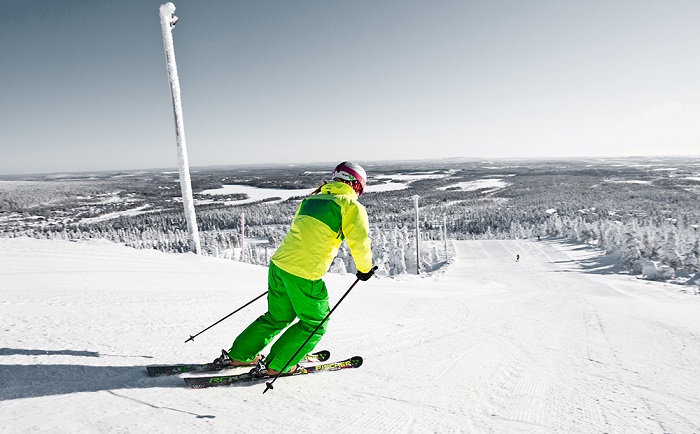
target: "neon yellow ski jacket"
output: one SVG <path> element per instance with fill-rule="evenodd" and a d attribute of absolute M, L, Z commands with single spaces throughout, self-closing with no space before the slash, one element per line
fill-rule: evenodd
<path fill-rule="evenodd" d="M 357 269 L 362 272 L 369 272 L 372 267 L 372 257 L 368 218 L 365 207 L 358 201 L 358 196 L 349 185 L 337 181 L 333 181 L 322 186 L 320 194 L 310 196 L 302 201 L 292 221 L 290 230 L 270 260 L 285 272 L 310 280 L 318 280 L 324 276 L 336 255 L 342 241 L 346 239 Z"/>

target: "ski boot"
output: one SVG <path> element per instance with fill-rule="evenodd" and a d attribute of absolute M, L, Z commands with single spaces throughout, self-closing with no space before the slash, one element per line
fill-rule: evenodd
<path fill-rule="evenodd" d="M 265 368 L 266 372 L 266 375 L 270 377 L 274 377 L 278 375 L 281 376 L 285 376 L 292 375 L 299 370 L 301 370 L 304 368 L 300 365 L 299 364 L 292 366 L 287 372 L 280 374 L 279 375 L 279 371 L 267 368 L 268 367 Z"/>
<path fill-rule="evenodd" d="M 245 366 L 255 366 L 263 360 L 263 356 L 259 354 L 252 361 L 248 362 L 242 362 L 235 360 L 231 359 L 227 351 L 223 349 L 221 351 L 221 355 L 212 362 L 212 364 L 218 367 L 225 368 L 229 368 Z"/>
<path fill-rule="evenodd" d="M 254 378 L 260 378 L 267 377 L 268 375 L 268 371 L 267 367 L 263 361 L 262 360 L 258 360 L 255 366 L 249 372 L 250 376 Z"/>

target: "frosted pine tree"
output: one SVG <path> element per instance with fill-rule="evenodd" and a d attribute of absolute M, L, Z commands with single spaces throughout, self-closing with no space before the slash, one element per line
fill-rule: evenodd
<path fill-rule="evenodd" d="M 683 266 L 683 262 L 681 256 L 678 251 L 678 241 L 677 233 L 675 228 L 671 228 L 666 237 L 666 241 L 662 253 L 662 262 L 668 265 L 675 270 L 681 269 Z"/>
<path fill-rule="evenodd" d="M 642 245 L 641 249 L 642 255 L 646 258 L 652 259 L 658 257 L 656 252 L 659 246 L 655 241 L 655 235 L 651 233 L 648 227 L 642 229 L 642 233 L 641 240 Z"/>
<path fill-rule="evenodd" d="M 390 251 L 388 261 L 389 261 L 388 266 L 389 275 L 393 276 L 407 273 L 405 253 L 406 241 L 404 237 L 405 233 L 400 231 L 398 228 L 394 228 L 390 234 L 389 241 Z"/>
<path fill-rule="evenodd" d="M 329 269 L 329 272 L 339 274 L 343 274 L 341 275 L 347 274 L 347 270 L 344 262 L 342 258 L 336 257 L 333 261 Z"/>
<path fill-rule="evenodd" d="M 344 269 L 346 273 L 353 273 L 353 274 L 357 271 L 355 268 L 354 262 L 347 246 L 346 242 L 343 242 L 339 249 L 336 257 L 336 261 L 340 261 L 343 263 L 343 267 L 341 269 L 340 264 L 337 265 L 338 269 L 342 270 Z"/>
<path fill-rule="evenodd" d="M 684 259 L 685 268 L 692 273 L 696 273 L 700 272 L 700 240 L 696 240 L 690 250 L 686 255 Z"/>
<path fill-rule="evenodd" d="M 580 219 L 579 232 L 580 241 L 587 243 L 593 243 L 597 241 L 595 233 L 588 224 L 584 221 Z"/>
<path fill-rule="evenodd" d="M 430 260 L 431 264 L 433 264 L 439 262 L 440 258 L 439 249 L 437 245 L 432 245 L 430 253 L 431 253 Z"/>
<path fill-rule="evenodd" d="M 372 241 L 372 247 L 373 265 L 377 267 L 376 275 L 388 275 L 388 254 L 389 246 L 384 233 L 374 228 L 371 235 Z"/>
<path fill-rule="evenodd" d="M 624 245 L 621 254 L 621 260 L 624 267 L 632 273 L 637 274 L 642 272 L 643 265 L 643 261 L 640 249 L 641 245 L 634 225 L 628 225 L 625 231 L 624 238 Z"/>
<path fill-rule="evenodd" d="M 580 235 L 579 228 L 577 222 L 578 221 L 572 221 L 569 219 L 567 219 L 566 228 L 566 238 L 570 239 L 571 240 L 579 241 L 580 239 Z"/>
<path fill-rule="evenodd" d="M 408 238 L 404 248 L 404 254 L 406 267 L 409 273 L 416 273 L 417 262 L 416 253 L 417 251 L 416 246 L 416 242 L 415 238 Z"/>
<path fill-rule="evenodd" d="M 616 221 L 606 227 L 606 253 L 611 254 L 619 254 L 621 249 L 623 246 L 623 235 L 621 229 L 621 223 Z"/>

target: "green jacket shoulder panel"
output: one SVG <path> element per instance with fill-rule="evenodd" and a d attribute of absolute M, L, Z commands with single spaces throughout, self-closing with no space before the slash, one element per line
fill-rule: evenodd
<path fill-rule="evenodd" d="M 342 210 L 341 205 L 336 202 L 334 196 L 328 195 L 316 195 L 305 199 L 301 204 L 297 213 L 297 217 L 303 215 L 315 218 L 329 227 L 331 231 L 336 232 L 340 231 L 342 223 Z"/>

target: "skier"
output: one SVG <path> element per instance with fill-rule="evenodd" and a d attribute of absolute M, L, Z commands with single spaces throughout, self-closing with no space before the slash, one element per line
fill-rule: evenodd
<path fill-rule="evenodd" d="M 516 256 L 516 262 L 519 262 L 520 256 L 518 253 Z"/>
<path fill-rule="evenodd" d="M 270 376 L 275 376 L 287 365 L 286 373 L 295 370 L 298 362 L 316 346 L 325 332 L 326 324 L 322 325 L 294 359 L 290 360 L 329 312 L 329 300 L 326 285 L 322 279 L 336 255 L 342 240 L 346 239 L 358 272 L 356 276 L 364 282 L 373 275 L 371 246 L 367 213 L 363 205 L 358 202 L 358 197 L 363 194 L 366 183 L 366 173 L 360 165 L 350 162 L 344 162 L 336 166 L 332 175 L 332 181 L 324 184 L 302 201 L 292 221 L 290 230 L 270 260 L 268 276 L 268 311 L 250 324 L 235 340 L 229 352 L 222 350 L 222 356 L 213 362 L 231 366 L 255 366 L 261 358 L 259 354 L 277 335 L 297 318 L 297 322 L 286 330 L 272 346 L 262 368 Z"/>

